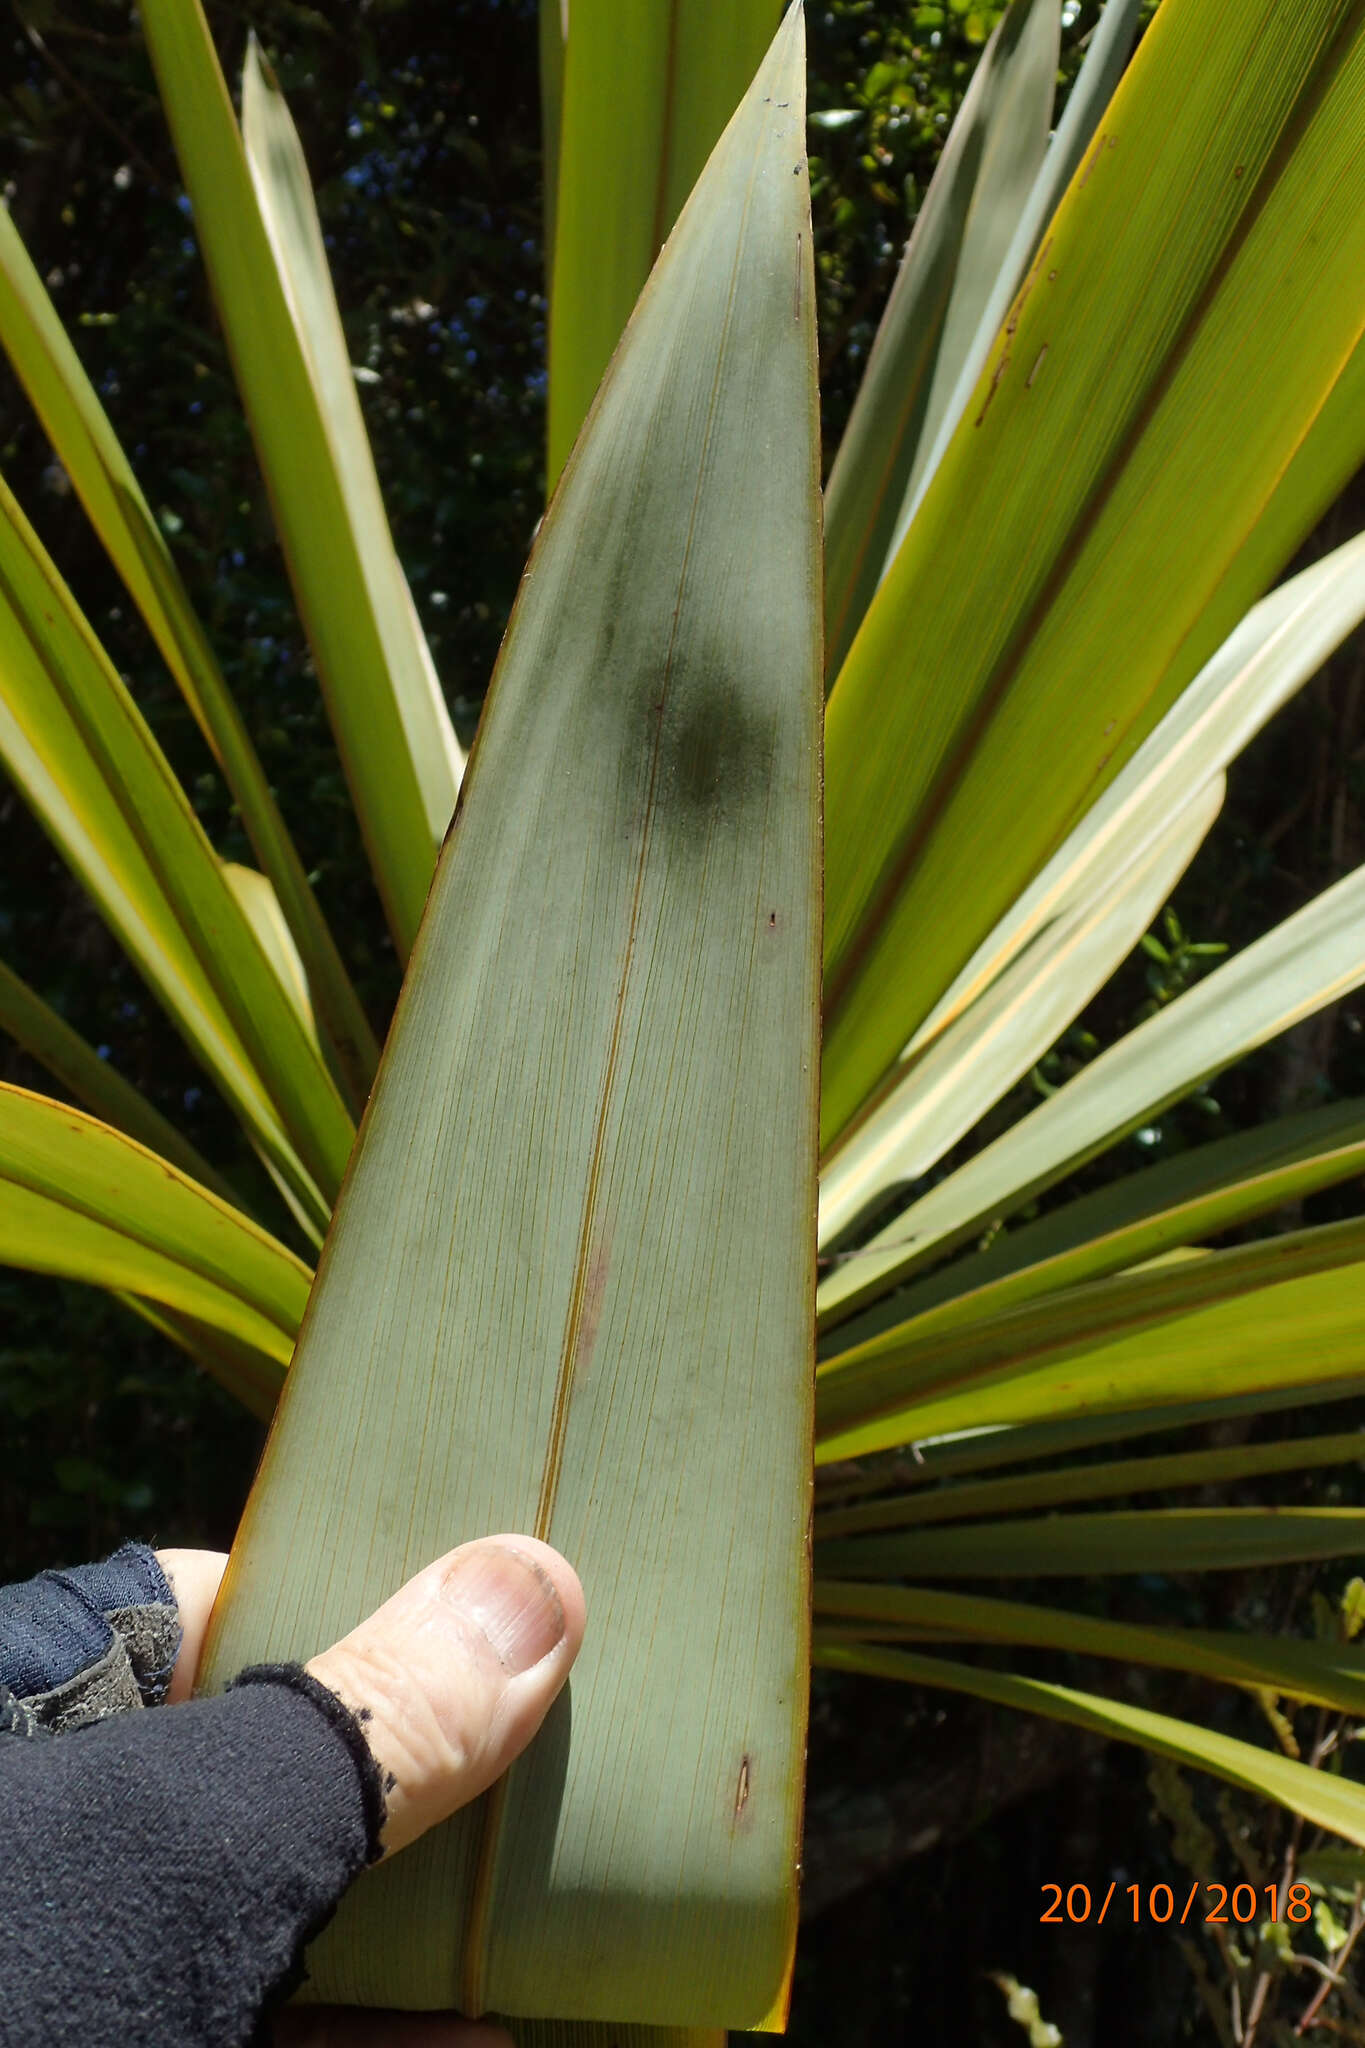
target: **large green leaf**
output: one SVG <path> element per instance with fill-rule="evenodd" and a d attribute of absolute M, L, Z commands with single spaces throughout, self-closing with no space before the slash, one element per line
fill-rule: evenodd
<path fill-rule="evenodd" d="M 359 822 L 396 944 L 407 956 L 458 787 L 459 754 L 385 520 L 296 135 L 272 81 L 256 58 L 247 67 L 252 147 L 244 146 L 198 0 L 146 0 L 140 14 L 194 216 L 194 223 Z"/>
<path fill-rule="evenodd" d="M 780 0 L 652 0 L 650 5 L 623 8 L 613 0 L 565 0 L 567 23 L 554 198 L 546 197 L 555 254 L 550 288 L 548 478 L 552 490 L 652 264 L 714 143 L 751 80 L 780 13 Z"/>
<path fill-rule="evenodd" d="M 1031 944 L 1009 945 L 1013 932 L 998 930 L 961 977 L 976 986 L 960 1001 L 957 984 L 935 1014 L 897 1062 L 891 1087 L 868 1116 L 851 1129 L 821 1168 L 819 1242 L 822 1249 L 915 1184 L 1041 1058 L 1144 935 L 1205 837 L 1221 806 L 1225 784 L 1218 774 L 1157 833 L 1121 850 L 1102 884 L 1076 860 L 1053 898 L 1054 912 Z M 1016 909 L 1025 918 L 1031 907 L 1027 896 Z"/>
<path fill-rule="evenodd" d="M 344 969 L 243 723 L 157 524 L 6 207 L 0 204 L 0 339 L 41 420 L 54 449 L 222 768 L 258 857 L 275 890 L 308 975 L 313 1002 L 356 1107 L 363 1102 L 378 1057 L 373 1035 Z"/>
<path fill-rule="evenodd" d="M 1246 1393 L 1215 1394 L 1206 1399 L 1159 1398 L 1151 1406 L 1108 1406 L 1053 1421 L 968 1426 L 912 1436 L 910 1456 L 897 1449 L 865 1462 L 830 1462 L 817 1472 L 817 1499 L 830 1502 L 863 1498 L 891 1486 L 917 1486 L 1046 1458 L 1050 1459 L 1106 1443 L 1128 1443 L 1223 1423 L 1350 1400 L 1359 1393 L 1359 1382 L 1351 1376 L 1282 1386 L 1263 1384 Z"/>
<path fill-rule="evenodd" d="M 241 1206 L 235 1193 L 172 1124 L 146 1098 L 12 971 L 0 962 L 0 1026 L 100 1118 L 166 1158 L 230 1204 Z"/>
<path fill-rule="evenodd" d="M 1066 106 L 1020 215 L 1015 232 L 969 344 L 960 355 L 955 382 L 935 433 L 916 465 L 917 475 L 904 496 L 884 567 L 893 560 L 956 427 L 966 409 L 993 343 L 997 340 L 1013 300 L 1047 226 L 1097 130 L 1131 52 L 1142 0 L 1104 0 L 1099 20 L 1086 40 L 1086 56 L 1067 96 Z"/>
<path fill-rule="evenodd" d="M 1143 1330 L 1154 1331 L 1207 1306 L 1315 1273 L 1351 1271 L 1365 1258 L 1365 1221 L 1351 1219 L 1189 1259 L 1146 1267 L 1026 1300 L 978 1320 L 955 1317 L 953 1307 L 912 1318 L 820 1365 L 818 1417 L 823 1433 L 971 1382 L 981 1387 L 999 1372 L 1010 1376 L 1029 1366 L 1076 1356 Z"/>
<path fill-rule="evenodd" d="M 1143 1626 L 974 1594 L 966 1595 L 925 1588 L 840 1583 L 817 1577 L 812 1593 L 818 1628 L 831 1617 L 862 1620 L 871 1630 L 879 1623 L 930 1626 L 963 1639 L 1060 1650 L 1191 1672 L 1227 1683 L 1313 1702 L 1355 1715 L 1365 1714 L 1365 1652 L 1342 1644 L 1198 1629 Z"/>
<path fill-rule="evenodd" d="M 922 1332 L 983 1320 L 1028 1300 L 1127 1269 L 1365 1172 L 1365 1099 L 1349 1098 L 1201 1146 L 1121 1178 L 996 1239 L 984 1249 L 925 1276 L 838 1325 L 826 1343 L 838 1353 L 919 1317 Z"/>
<path fill-rule="evenodd" d="M 818 1300 L 823 1325 L 843 1320 L 865 1301 L 886 1292 L 911 1272 L 942 1259 L 987 1222 L 1013 1214 L 1030 1199 L 1241 1056 L 1365 981 L 1365 867 L 1360 867 L 1112 1045 L 1053 1095 L 905 1210 L 821 1283 Z"/>
<path fill-rule="evenodd" d="M 1365 1430 L 1118 1460 L 895 1494 L 833 1508 L 816 1515 L 813 1532 L 817 1546 L 823 1538 L 1011 1513 L 1024 1509 L 1099 1498 L 1121 1498 L 1138 1492 L 1224 1484 L 1231 1480 L 1306 1469 L 1331 1463 L 1365 1462 Z"/>
<path fill-rule="evenodd" d="M 1061 0 L 1013 0 L 982 54 L 939 161 L 889 298 L 826 489 L 826 662 L 836 675 L 878 583 L 903 500 L 912 491 L 944 417 L 965 355 L 991 298 L 1047 149 L 1059 49 Z M 1026 251 L 1008 285 L 1012 297 L 1028 258 Z"/>
<path fill-rule="evenodd" d="M 883 1096 L 839 1143 L 821 1169 L 821 1246 L 904 1185 L 921 1176 L 1048 1048 L 1137 940 L 1215 816 L 1222 791 L 1221 771 L 1365 616 L 1365 537 L 1357 537 L 1315 564 L 1252 609 L 981 947 L 900 1056 Z"/>
<path fill-rule="evenodd" d="M 1268 1507 L 1140 1510 L 1054 1515 L 829 1540 L 821 1551 L 821 1570 L 852 1578 L 911 1577 L 1074 1577 L 1117 1572 L 1162 1573 L 1238 1569 L 1347 1555 L 1357 1552 L 1365 1539 L 1365 1509 Z"/>
<path fill-rule="evenodd" d="M 866 1644 L 818 1640 L 812 1655 L 818 1665 L 944 1688 L 1056 1719 L 1098 1734 L 1134 1743 L 1149 1751 L 1212 1774 L 1281 1805 L 1348 1840 L 1365 1845 L 1365 1789 L 1357 1783 L 1230 1737 L 1144 1708 L 1009 1673 L 957 1663 L 943 1658 Z"/>
<path fill-rule="evenodd" d="M 0 755 L 16 784 L 304 1214 L 322 1224 L 343 1172 L 354 1129 L 296 995 L 281 979 L 160 748 L 9 491 L 0 481 Z"/>
<path fill-rule="evenodd" d="M 295 1256 L 256 1225 L 154 1153 L 78 1110 L 0 1083 L 0 1257 L 4 1262 L 137 1295 L 178 1314 L 197 1319 L 250 1351 L 262 1371 L 282 1378 L 307 1296 L 310 1274 Z"/>
<path fill-rule="evenodd" d="M 822 1367 L 818 1393 L 819 1457 L 830 1461 L 957 1430 L 1186 1402 L 1196 1389 L 1203 1399 L 1299 1387 L 1316 1395 L 1325 1381 L 1358 1386 L 1365 1377 L 1361 1319 L 1365 1309 L 1365 1264 L 1358 1253 L 1362 1225 L 1355 1221 L 1215 1254 L 1194 1263 L 1096 1282 L 923 1342 L 891 1333 Z"/>
<path fill-rule="evenodd" d="M 421 1560 L 487 1528 L 530 1528 L 558 1544 L 580 1569 L 594 1617 L 567 1703 L 500 1793 L 360 1882 L 311 1958 L 319 1996 L 692 2025 L 776 2020 L 792 1944 L 805 1682 L 818 961 L 819 511 L 811 245 L 804 157 L 801 15 L 794 10 L 670 240 L 555 495 L 522 586 L 463 793 L 218 1616 L 210 1666 L 220 1679 L 248 1657 L 305 1654 L 367 1612 Z M 373 1534 L 337 1550 L 338 1521 Z"/>
<path fill-rule="evenodd" d="M 826 1144 L 844 1127 L 975 948 L 1195 671 L 1191 637 L 1214 594 L 1242 609 L 1260 593 L 1231 570 L 1365 327 L 1365 212 L 1355 202 L 1356 165 L 1365 125 L 1365 22 L 1354 0 L 1254 0 L 1230 13 L 1220 0 L 1176 0 L 1158 12 L 1056 217 L 975 394 L 847 659 L 829 702 L 825 1062 L 822 1134 Z"/>

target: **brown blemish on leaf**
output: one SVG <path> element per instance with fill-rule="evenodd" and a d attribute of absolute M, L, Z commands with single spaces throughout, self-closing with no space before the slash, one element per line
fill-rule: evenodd
<path fill-rule="evenodd" d="M 745 1824 L 745 1812 L 749 1802 L 751 1787 L 751 1760 L 747 1752 L 741 1759 L 736 1787 L 733 1814 L 733 1824 L 737 1828 Z"/>
<path fill-rule="evenodd" d="M 1082 189 L 1087 184 L 1095 168 L 1106 145 L 1107 136 L 1101 133 L 1079 182 Z"/>
<path fill-rule="evenodd" d="M 601 1319 L 610 1255 L 610 1241 L 599 1244 L 592 1252 L 583 1286 L 580 1314 L 576 1325 L 571 1370 L 571 1384 L 576 1384 L 586 1373 L 594 1348 Z"/>
<path fill-rule="evenodd" d="M 979 428 L 983 422 L 1010 361 L 1010 354 L 1007 347 L 997 365 L 981 409 L 974 422 L 974 426 Z"/>

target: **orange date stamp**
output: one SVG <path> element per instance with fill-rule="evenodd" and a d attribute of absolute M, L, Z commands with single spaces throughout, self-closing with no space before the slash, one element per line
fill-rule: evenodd
<path fill-rule="evenodd" d="M 1213 1882 L 1193 1882 L 1183 1902 L 1170 1885 L 1160 1882 L 1144 1887 L 1136 1882 L 1121 1887 L 1115 1878 L 1102 1894 L 1079 1882 L 1066 1887 L 1049 1881 L 1040 1887 L 1045 1900 L 1039 1923 L 1055 1925 L 1103 1924 L 1107 1917 L 1133 1925 L 1248 1924 L 1259 1919 L 1300 1924 L 1311 1919 L 1310 1887 L 1305 1883 L 1256 1887 L 1244 1882 L 1232 1887 Z"/>

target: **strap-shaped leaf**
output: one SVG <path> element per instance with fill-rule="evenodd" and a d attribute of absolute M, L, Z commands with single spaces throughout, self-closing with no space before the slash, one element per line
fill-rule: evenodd
<path fill-rule="evenodd" d="M 1365 981 L 1365 873 L 1362 866 L 1104 1051 L 1050 1098 L 913 1204 L 822 1282 L 819 1299 L 822 1321 L 839 1321 L 913 1271 L 940 1258 L 988 1219 L 1010 1216 L 1029 1199 L 1244 1054 Z"/>
<path fill-rule="evenodd" d="M 818 979 L 819 511 L 811 247 L 804 151 L 802 23 L 794 9 L 670 239 L 550 506 L 509 628 L 458 811 L 320 1270 L 284 1404 L 246 1514 L 210 1654 L 219 1678 L 254 1656 L 306 1653 L 368 1610 L 421 1560 L 488 1528 L 531 1528 L 560 1545 L 581 1571 L 594 1617 L 566 1705 L 498 1795 L 362 1880 L 311 1957 L 319 1996 L 653 2023 L 758 2025 L 778 2018 L 790 1956 L 803 1723 Z M 338 1518 L 367 1540 L 338 1547 Z"/>
<path fill-rule="evenodd" d="M 1365 616 L 1365 537 L 1355 537 L 1253 608 L 978 951 L 901 1055 L 883 1099 L 844 1136 L 821 1171 L 821 1246 L 904 1184 L 924 1173 L 1053 1042 L 1134 943 L 1213 820 L 1221 790 L 1219 773 Z"/>
<path fill-rule="evenodd" d="M 42 422 L 45 432 L 223 770 L 262 867 L 273 885 L 303 960 L 316 1006 L 356 1108 L 363 1102 L 378 1058 L 374 1037 L 346 974 L 244 725 L 161 532 L 6 207 L 0 204 L 0 339 Z"/>
<path fill-rule="evenodd" d="M 847 1578 L 1035 1577 L 1134 1572 L 1170 1573 L 1249 1568 L 1356 1554 L 1365 1538 L 1365 1509 L 1268 1507 L 1140 1510 L 1051 1515 L 829 1540 L 822 1550 L 821 1569 Z"/>
<path fill-rule="evenodd" d="M 279 1242 L 159 1156 L 81 1111 L 0 1083 L 0 1261 L 142 1296 L 180 1315 L 193 1317 L 246 1347 L 281 1377 L 306 1300 L 310 1278 L 307 1268 Z"/>
<path fill-rule="evenodd" d="M 1020 215 L 1017 226 L 975 330 L 956 364 L 956 380 L 931 440 L 904 495 L 883 570 L 893 559 L 977 385 L 984 364 L 1003 327 L 1012 301 L 1050 221 L 1105 114 L 1133 46 L 1141 0 L 1104 0 L 1098 23 L 1087 40 L 1085 58 L 1068 95 L 1065 109 Z"/>
<path fill-rule="evenodd" d="M 829 1461 L 953 1431 L 1186 1403 L 1196 1388 L 1204 1403 L 1220 1397 L 1301 1390 L 1305 1402 L 1360 1376 L 1359 1325 L 1365 1309 L 1365 1266 L 1360 1257 L 1361 1225 L 1355 1220 L 1206 1256 L 1194 1263 L 1097 1282 L 917 1345 L 889 1334 L 821 1368 L 819 1457 Z"/>
<path fill-rule="evenodd" d="M 1135 1745 L 1214 1775 L 1279 1804 L 1350 1841 L 1365 1845 L 1365 1789 L 1355 1782 L 1217 1732 L 1140 1707 L 1013 1674 L 892 1648 L 819 1640 L 812 1655 L 818 1665 L 944 1688 L 1051 1718 Z"/>
<path fill-rule="evenodd" d="M 822 1129 L 826 1145 L 846 1124 L 969 956 L 1198 667 L 1192 639 L 1205 605 L 1236 590 L 1242 609 L 1260 593 L 1226 579 L 1365 328 L 1365 216 L 1354 193 L 1365 118 L 1365 22 L 1352 0 L 1254 0 L 1230 14 L 1220 0 L 1183 0 L 1158 12 L 1059 211 L 902 548 L 878 591 L 831 696 L 828 717 L 826 1003 Z M 1346 424 L 1358 453 L 1365 447 L 1365 420 Z"/>
<path fill-rule="evenodd" d="M 990 300 L 1047 150 L 1059 50 L 1060 0 L 1013 0 L 980 58 L 919 213 L 878 330 L 826 489 L 826 660 L 831 676 L 836 675 L 878 584 L 906 494 L 913 490 L 958 380 L 959 368 Z M 1016 261 L 1006 298 L 1012 297 L 1031 250 Z"/>
<path fill-rule="evenodd" d="M 249 161 L 198 0 L 149 0 L 139 11 L 194 215 L 194 223 L 351 794 L 395 942 L 406 957 L 422 911 L 436 853 L 451 815 L 458 778 L 458 753 L 382 511 L 349 366 L 341 379 L 338 359 L 345 356 L 310 194 L 287 113 L 259 64 L 252 71 L 254 161 Z"/>
<path fill-rule="evenodd" d="M 99 1118 L 166 1158 L 227 1202 L 241 1206 L 235 1193 L 172 1124 L 148 1100 L 19 977 L 0 962 L 0 1026 Z"/>
<path fill-rule="evenodd" d="M 779 0 L 651 0 L 648 6 L 621 7 L 616 0 L 546 0 L 546 9 L 564 7 L 563 79 L 554 167 L 558 175 L 553 205 L 547 192 L 547 225 L 552 227 L 554 258 L 550 289 L 548 480 L 553 489 L 642 286 L 713 144 L 752 78 L 780 14 Z"/>
<path fill-rule="evenodd" d="M 999 1238 L 985 1250 L 932 1273 L 841 1322 L 826 1341 L 832 1355 L 921 1316 L 924 1333 L 983 1319 L 1032 1299 L 1134 1267 L 1365 1171 L 1365 1099 L 1349 1098 L 1202 1146 L 1112 1183 Z"/>
<path fill-rule="evenodd" d="M 316 1040 L 259 941 L 161 749 L 8 489 L 0 482 L 0 754 L 15 782 L 265 1156 L 306 1212 L 323 1222 L 349 1153 L 353 1127 Z"/>
<path fill-rule="evenodd" d="M 815 1539 L 967 1519 L 1092 1499 L 1122 1498 L 1135 1493 L 1224 1484 L 1232 1480 L 1351 1462 L 1365 1463 L 1365 1431 L 1357 1430 L 1322 1436 L 1125 1459 L 894 1494 L 818 1512 L 813 1526 Z"/>
<path fill-rule="evenodd" d="M 1214 822 L 1223 801 L 1224 779 L 1218 774 L 1153 838 L 1144 828 L 1135 854 L 1132 834 L 1101 884 L 1091 872 L 1076 877 L 1033 944 L 1016 948 L 1002 960 L 998 947 L 979 991 L 950 1021 L 935 1030 L 936 1017 L 907 1049 L 889 1093 L 863 1121 L 853 1127 L 821 1172 L 819 1242 L 823 1248 L 920 1178 L 1041 1058 L 1147 931 Z"/>
<path fill-rule="evenodd" d="M 449 823 L 465 762 L 447 711 L 435 667 L 392 542 L 329 271 L 322 234 L 301 144 L 274 75 L 253 36 L 249 42 L 242 83 L 242 138 L 252 182 L 338 474 L 351 532 L 353 552 L 366 577 L 366 593 L 383 649 L 393 705 L 429 827 L 438 845 Z"/>
<path fill-rule="evenodd" d="M 931 1626 L 979 1641 L 1064 1650 L 1195 1673 L 1228 1683 L 1311 1701 L 1348 1713 L 1365 1715 L 1365 1655 L 1343 1644 L 1185 1628 L 1140 1626 L 1008 1600 L 925 1588 L 837 1582 L 816 1577 L 812 1600 L 819 1623 L 835 1618 Z"/>

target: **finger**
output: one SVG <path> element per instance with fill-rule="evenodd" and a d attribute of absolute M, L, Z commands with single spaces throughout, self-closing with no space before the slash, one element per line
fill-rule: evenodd
<path fill-rule="evenodd" d="M 365 1734 L 386 1780 L 388 1814 L 383 1839 L 385 1854 L 400 1848 L 485 1790 L 529 1743 L 563 1684 L 581 1642 L 584 1620 L 582 1589 L 571 1567 L 548 1544 L 510 1534 L 468 1543 L 427 1567 L 339 1644 L 309 1662 L 308 1669 L 354 1710 L 365 1716 Z"/>
<path fill-rule="evenodd" d="M 167 1697 L 171 1704 L 191 1697 L 206 1629 L 227 1561 L 227 1554 L 216 1551 L 172 1548 L 155 1553 L 177 1599 L 182 1637 Z"/>
<path fill-rule="evenodd" d="M 513 2048 L 512 2037 L 501 2028 L 444 2014 L 420 2014 L 318 2007 L 287 2010 L 276 2017 L 273 2026 L 274 2048 Z"/>

